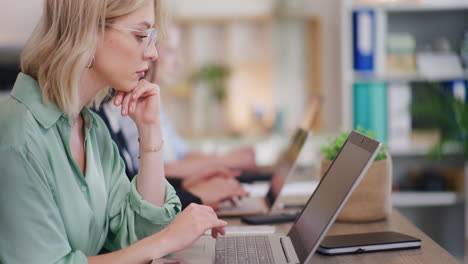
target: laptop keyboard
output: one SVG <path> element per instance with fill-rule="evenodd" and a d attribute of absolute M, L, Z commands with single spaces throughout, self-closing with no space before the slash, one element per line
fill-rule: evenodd
<path fill-rule="evenodd" d="M 244 264 L 275 264 L 270 243 L 267 236 L 227 236 L 217 238 L 215 250 L 215 264 L 229 264 L 233 263 Z"/>

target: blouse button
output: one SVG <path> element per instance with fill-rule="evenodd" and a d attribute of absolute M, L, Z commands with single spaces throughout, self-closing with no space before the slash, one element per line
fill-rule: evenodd
<path fill-rule="evenodd" d="M 87 187 L 86 186 L 82 186 L 81 189 L 84 193 L 85 192 L 87 191 Z"/>

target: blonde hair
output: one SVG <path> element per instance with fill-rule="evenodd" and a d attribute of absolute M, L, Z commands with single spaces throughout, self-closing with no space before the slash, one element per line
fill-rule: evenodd
<path fill-rule="evenodd" d="M 79 98 L 80 76 L 93 62 L 99 28 L 104 32 L 104 25 L 130 13 L 142 6 L 147 0 L 46 0 L 43 14 L 21 55 L 21 66 L 22 72 L 31 76 L 37 80 L 42 90 L 42 98 L 46 105 L 50 100 L 54 101 L 63 112 L 69 115 L 80 113 Z M 155 8 L 155 27 L 163 28 L 163 0 L 153 0 Z M 98 107 L 102 101 L 109 93 L 109 88 L 105 88 L 98 92 L 93 100 L 88 104 Z"/>

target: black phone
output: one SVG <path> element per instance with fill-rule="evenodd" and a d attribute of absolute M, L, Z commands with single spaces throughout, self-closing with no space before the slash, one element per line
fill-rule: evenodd
<path fill-rule="evenodd" d="M 257 181 L 270 181 L 272 177 L 273 173 L 271 172 L 266 171 L 246 170 L 241 170 L 241 175 L 236 178 L 239 182 L 246 183 L 251 183 Z"/>
<path fill-rule="evenodd" d="M 273 213 L 254 215 L 243 216 L 241 220 L 246 224 L 255 225 L 271 224 L 278 223 L 291 222 L 295 220 L 298 216 L 300 212 L 298 211 L 291 211 L 289 212 L 277 213 Z"/>
<path fill-rule="evenodd" d="M 371 252 L 393 250 L 421 248 L 421 239 L 416 238 L 408 235 L 396 232 L 373 232 L 371 233 L 352 234 L 344 235 L 334 235 L 325 237 L 318 249 L 317 252 L 324 255 L 330 255 L 351 254 Z"/>

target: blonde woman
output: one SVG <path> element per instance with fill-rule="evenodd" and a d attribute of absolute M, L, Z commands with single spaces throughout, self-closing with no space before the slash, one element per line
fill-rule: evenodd
<path fill-rule="evenodd" d="M 151 61 L 157 60 L 155 41 L 162 2 L 150 0 L 45 0 L 43 15 L 21 56 L 22 70 L 8 99 L 0 105 L 0 263 L 147 263 L 151 260 L 188 247 L 210 228 L 215 238 L 227 223 L 218 219 L 210 206 L 191 205 L 180 214 L 180 201 L 164 177 L 162 154 L 164 145 L 159 117 L 159 87 L 141 80 Z M 98 104 L 110 85 L 116 89 L 115 104 L 120 106 L 122 115 L 128 115 L 137 123 L 140 145 L 140 164 L 138 176 L 130 183 L 125 174 L 122 160 L 102 120 L 88 110 L 87 105 Z M 114 252 L 96 256 L 103 247 Z"/>

